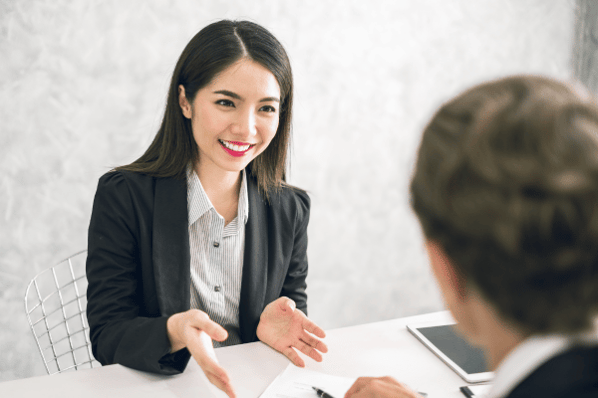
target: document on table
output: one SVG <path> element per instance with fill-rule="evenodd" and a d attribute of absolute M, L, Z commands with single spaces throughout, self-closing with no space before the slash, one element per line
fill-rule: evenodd
<path fill-rule="evenodd" d="M 330 375 L 319 372 L 297 367 L 290 363 L 285 370 L 274 380 L 260 396 L 260 398 L 316 398 L 317 394 L 312 387 L 316 387 L 322 389 L 335 398 L 343 398 L 345 394 L 355 381 L 355 378 L 342 377 Z"/>

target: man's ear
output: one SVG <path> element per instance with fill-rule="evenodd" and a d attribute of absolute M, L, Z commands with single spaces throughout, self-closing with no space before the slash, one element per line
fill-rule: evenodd
<path fill-rule="evenodd" d="M 181 108 L 183 114 L 186 118 L 191 119 L 192 117 L 192 108 L 186 96 L 185 89 L 183 85 L 179 85 L 178 88 L 179 100 L 179 104 Z"/>
<path fill-rule="evenodd" d="M 467 297 L 467 288 L 465 279 L 455 267 L 453 262 L 448 256 L 442 246 L 437 242 L 427 240 L 426 247 L 433 272 L 447 301 L 454 300 L 465 301 Z M 448 306 L 451 303 L 447 302 Z"/>

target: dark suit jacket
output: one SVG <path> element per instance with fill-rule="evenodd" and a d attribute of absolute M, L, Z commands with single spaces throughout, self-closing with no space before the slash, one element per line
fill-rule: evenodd
<path fill-rule="evenodd" d="M 514 388 L 507 398 L 532 398 L 536 397 L 547 398 L 598 398 L 598 347 L 576 347 L 552 358 L 541 366 Z"/>
<path fill-rule="evenodd" d="M 168 316 L 190 309 L 190 260 L 186 179 L 156 178 L 134 172 L 116 171 L 105 174 L 100 178 L 94 202 L 88 237 L 87 275 L 89 283 L 87 293 L 88 301 L 87 310 L 93 353 L 96 359 L 103 364 L 119 363 L 132 368 L 165 374 L 175 374 L 183 371 L 190 357 L 186 349 L 171 354 L 166 328 Z M 298 308 L 307 313 L 306 296 L 307 254 L 307 230 L 310 203 L 308 195 L 302 191 L 286 187 L 265 202 L 258 191 L 256 181 L 247 173 L 249 216 L 246 224 L 244 258 L 239 312 L 240 336 L 244 342 L 257 341 L 256 330 L 260 315 L 266 305 L 281 296 L 287 296 L 294 300 Z"/>

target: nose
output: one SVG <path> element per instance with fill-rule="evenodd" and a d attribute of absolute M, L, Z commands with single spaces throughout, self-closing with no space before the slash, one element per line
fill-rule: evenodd
<path fill-rule="evenodd" d="M 246 138 L 245 140 L 256 135 L 257 131 L 256 121 L 256 117 L 255 112 L 251 109 L 247 109 L 242 111 L 238 112 L 236 119 L 233 125 L 233 133 L 238 136 L 240 140 Z"/>

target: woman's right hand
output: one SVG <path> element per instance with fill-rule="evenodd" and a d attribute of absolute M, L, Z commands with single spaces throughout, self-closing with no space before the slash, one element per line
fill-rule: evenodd
<path fill-rule="evenodd" d="M 213 348 L 212 339 L 219 341 L 224 341 L 228 335 L 224 328 L 211 320 L 205 312 L 196 309 L 192 309 L 185 312 L 175 314 L 170 317 L 167 322 L 167 331 L 171 346 L 171 352 L 175 352 L 186 347 L 197 362 L 210 382 L 223 391 L 231 398 L 235 398 L 236 396 L 228 375 L 226 371 L 219 365 Z"/>

